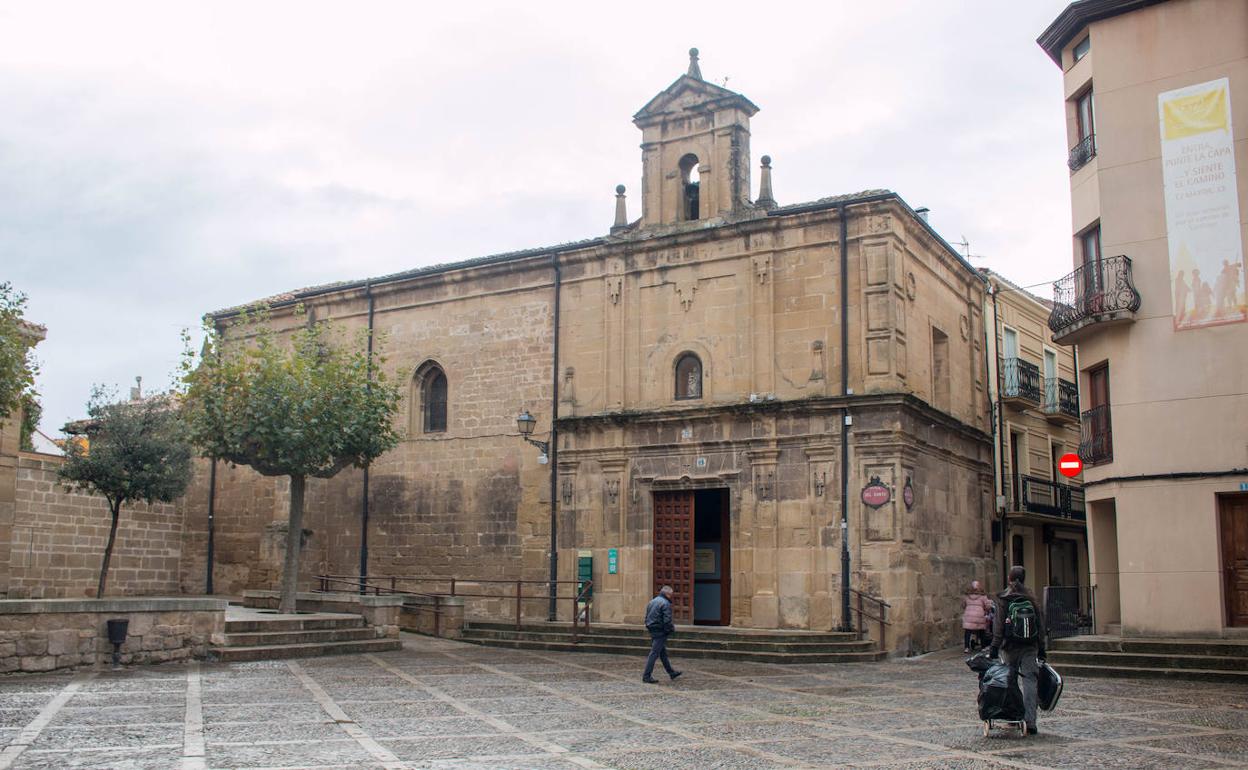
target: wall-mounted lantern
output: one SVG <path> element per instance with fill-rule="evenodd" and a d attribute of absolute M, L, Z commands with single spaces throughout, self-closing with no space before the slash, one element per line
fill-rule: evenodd
<path fill-rule="evenodd" d="M 526 410 L 516 417 L 518 431 L 523 439 L 540 450 L 541 454 L 539 458 L 539 463 L 544 464 L 548 462 L 549 448 L 549 443 L 536 440 L 531 437 L 534 431 L 536 424 L 536 419 Z"/>

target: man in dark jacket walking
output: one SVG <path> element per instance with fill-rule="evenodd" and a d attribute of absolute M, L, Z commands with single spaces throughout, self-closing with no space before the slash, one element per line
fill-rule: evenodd
<path fill-rule="evenodd" d="M 996 610 L 993 622 L 993 637 L 990 655 L 995 658 L 1000 650 L 1003 661 L 1017 671 L 1020 678 L 1024 705 L 1024 719 L 1028 733 L 1037 734 L 1037 679 L 1040 663 L 1045 657 L 1046 632 L 1043 605 L 1024 584 L 1026 572 L 1023 566 L 1013 566 L 1009 572 L 1009 582 L 1007 588 L 995 597 Z"/>
<path fill-rule="evenodd" d="M 652 643 L 643 674 L 643 683 L 658 683 L 652 675 L 656 659 L 661 661 L 669 676 L 673 681 L 683 673 L 673 669 L 667 656 L 666 647 L 667 638 L 675 632 L 671 603 L 671 598 L 674 592 L 670 586 L 664 585 L 656 596 L 647 605 L 645 613 L 645 625 L 651 636 Z"/>

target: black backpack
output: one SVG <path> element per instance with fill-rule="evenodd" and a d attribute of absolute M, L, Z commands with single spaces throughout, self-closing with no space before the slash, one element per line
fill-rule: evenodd
<path fill-rule="evenodd" d="M 1039 624 L 1038 613 L 1035 605 L 1029 597 L 1022 595 L 1010 596 L 1005 609 L 1004 626 L 1004 636 L 1009 640 L 1021 643 L 1036 643 L 1039 638 Z"/>

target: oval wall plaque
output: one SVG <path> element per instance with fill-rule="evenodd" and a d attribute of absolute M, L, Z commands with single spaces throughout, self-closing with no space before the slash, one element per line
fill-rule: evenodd
<path fill-rule="evenodd" d="M 884 484 L 880 481 L 879 477 L 873 476 L 868 484 L 862 488 L 861 497 L 864 504 L 877 509 L 891 501 L 891 490 Z"/>

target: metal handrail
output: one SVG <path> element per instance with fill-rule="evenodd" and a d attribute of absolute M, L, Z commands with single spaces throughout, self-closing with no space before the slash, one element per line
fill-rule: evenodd
<path fill-rule="evenodd" d="M 1003 396 L 1010 398 L 1022 398 L 1038 404 L 1041 399 L 1040 371 L 1037 365 L 1018 357 L 1008 357 L 1003 359 Z"/>
<path fill-rule="evenodd" d="M 1048 324 L 1054 335 L 1061 335 L 1069 328 L 1089 319 L 1106 320 L 1099 317 L 1112 313 L 1139 311 L 1142 298 L 1133 283 L 1130 257 L 1122 255 L 1092 259 L 1054 283 L 1054 302 Z"/>
<path fill-rule="evenodd" d="M 1104 404 L 1083 412 L 1081 416 L 1081 439 L 1079 455 L 1088 465 L 1113 461 L 1112 426 L 1110 404 Z"/>
<path fill-rule="evenodd" d="M 1090 133 L 1084 137 L 1071 148 L 1068 155 L 1068 167 L 1072 173 L 1088 163 L 1096 154 L 1096 142 L 1094 133 Z"/>
<path fill-rule="evenodd" d="M 1044 410 L 1046 414 L 1054 415 L 1061 414 L 1075 419 L 1079 418 L 1079 404 L 1077 386 L 1072 382 L 1056 377 L 1045 378 L 1045 395 Z"/>
<path fill-rule="evenodd" d="M 435 597 L 435 606 L 440 597 L 497 599 L 515 598 L 515 629 L 520 630 L 522 626 L 522 607 L 524 601 L 539 600 L 549 601 L 551 597 L 549 591 L 534 595 L 524 595 L 523 586 L 540 585 L 548 588 L 554 584 L 556 600 L 571 598 L 573 602 L 573 641 L 578 644 L 582 625 L 588 631 L 592 611 L 592 581 L 572 580 L 523 580 L 463 578 L 459 577 L 377 576 L 363 578 L 353 575 L 317 575 L 325 591 L 330 582 L 352 585 L 362 593 L 411 595 L 425 597 Z M 505 594 L 497 593 L 467 592 L 461 589 L 466 585 L 502 585 L 515 587 L 514 593 Z M 397 588 L 399 583 L 413 583 L 417 584 L 446 583 L 450 591 L 414 591 Z M 558 590 L 559 585 L 573 585 L 578 587 L 574 592 L 559 597 Z M 586 605 L 582 616 L 580 606 L 583 601 Z"/>
<path fill-rule="evenodd" d="M 860 639 L 864 637 L 865 631 L 863 621 L 864 617 L 878 622 L 880 635 L 879 642 L 880 651 L 886 651 L 886 627 L 893 624 L 886 619 L 887 610 L 891 608 L 890 604 L 881 598 L 862 592 L 852 587 L 848 589 L 851 594 L 857 597 L 857 608 L 851 607 L 851 613 L 856 609 L 858 618 L 857 631 Z M 874 603 L 878 609 L 879 615 L 874 615 L 864 609 L 864 600 Z"/>

